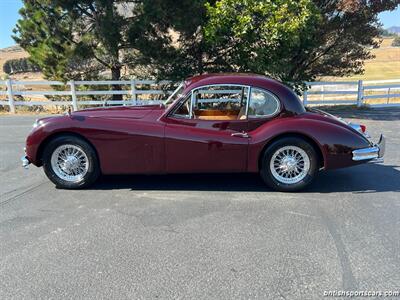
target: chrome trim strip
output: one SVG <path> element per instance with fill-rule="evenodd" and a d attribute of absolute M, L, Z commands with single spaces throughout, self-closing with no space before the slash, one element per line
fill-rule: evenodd
<path fill-rule="evenodd" d="M 245 117 L 246 115 L 246 120 L 248 120 L 248 113 L 250 101 L 251 94 L 252 88 L 251 86 L 248 86 L 247 97 L 246 108 Z"/>
<path fill-rule="evenodd" d="M 193 89 L 191 92 L 190 102 L 189 113 L 189 119 L 192 119 L 193 117 L 193 110 L 194 106 L 195 94 Z M 183 103 L 182 106 L 184 103 L 183 101 Z"/>
<path fill-rule="evenodd" d="M 179 85 L 168 98 L 167 100 L 163 102 L 164 104 L 169 102 L 182 87 L 184 87 L 184 82 L 181 82 Z"/>

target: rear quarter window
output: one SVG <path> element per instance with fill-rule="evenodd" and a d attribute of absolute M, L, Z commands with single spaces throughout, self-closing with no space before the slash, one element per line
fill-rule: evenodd
<path fill-rule="evenodd" d="M 280 102 L 278 98 L 270 92 L 261 89 L 255 88 L 251 88 L 250 99 L 248 111 L 248 118 L 253 118 L 268 117 L 276 115 L 280 109 Z"/>

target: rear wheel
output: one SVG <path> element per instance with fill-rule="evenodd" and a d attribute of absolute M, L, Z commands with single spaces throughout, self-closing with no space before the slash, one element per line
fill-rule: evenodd
<path fill-rule="evenodd" d="M 65 135 L 67 136 L 61 136 L 51 140 L 44 150 L 43 157 L 43 166 L 45 173 L 50 180 L 59 188 L 72 189 L 83 188 L 93 183 L 98 177 L 100 173 L 97 157 L 93 147 L 84 140 L 78 137 Z"/>
<path fill-rule="evenodd" d="M 263 179 L 269 186 L 278 191 L 291 192 L 298 191 L 304 188 L 312 182 L 318 170 L 318 157 L 314 148 L 303 139 L 295 137 L 286 137 L 273 142 L 265 151 L 262 159 L 261 168 L 261 175 Z"/>

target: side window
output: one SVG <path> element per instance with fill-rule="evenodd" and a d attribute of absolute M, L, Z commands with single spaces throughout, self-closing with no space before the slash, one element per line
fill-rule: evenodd
<path fill-rule="evenodd" d="M 172 114 L 172 116 L 180 118 L 190 118 L 190 112 L 191 98 L 191 94 L 188 95 L 188 96 L 184 98 L 184 100 L 180 103 Z"/>
<path fill-rule="evenodd" d="M 252 87 L 251 92 L 248 113 L 248 117 L 253 118 L 266 117 L 271 116 L 277 113 L 280 107 L 280 103 L 276 96 L 266 91 Z"/>
<path fill-rule="evenodd" d="M 193 116 L 195 119 L 212 120 L 231 120 L 246 119 L 246 109 L 248 98 L 249 89 L 248 87 L 232 85 L 215 85 L 213 86 L 201 87 L 193 92 Z"/>

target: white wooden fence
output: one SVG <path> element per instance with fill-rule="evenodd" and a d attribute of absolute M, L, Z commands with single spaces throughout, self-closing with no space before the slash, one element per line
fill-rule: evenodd
<path fill-rule="evenodd" d="M 151 98 L 152 95 L 169 95 L 172 91 L 157 89 L 148 89 L 154 85 L 160 86 L 170 84 L 170 81 L 139 80 L 101 81 L 70 81 L 66 83 L 58 81 L 18 81 L 9 79 L 5 81 L 0 81 L 0 88 L 5 85 L 5 90 L 0 90 L 0 96 L 7 95 L 7 100 L 0 101 L 0 105 L 10 107 L 10 112 L 15 113 L 15 106 L 44 106 L 48 105 L 53 106 L 72 106 L 72 110 L 78 110 L 79 106 L 84 105 L 101 105 L 105 106 L 109 104 L 116 105 L 137 105 L 143 102 L 148 103 L 157 103 L 163 100 L 140 99 L 140 96 L 147 95 L 147 98 Z M 71 101 L 54 101 L 41 97 L 40 101 L 19 101 L 15 100 L 15 96 L 31 97 L 46 96 L 69 96 Z M 126 95 L 129 99 L 116 101 L 114 100 L 82 100 L 77 98 L 84 96 L 104 96 L 107 95 Z M 115 85 L 128 86 L 128 89 L 114 90 L 82 90 L 78 87 L 85 86 L 94 86 Z M 34 90 L 31 88 L 27 89 L 26 86 L 60 86 L 64 87 L 64 91 L 50 90 Z M 140 85 L 143 89 L 138 89 Z M 148 86 L 148 88 L 143 88 L 144 86 Z"/>
<path fill-rule="evenodd" d="M 76 110 L 82 105 L 135 105 L 145 103 L 158 103 L 163 100 L 160 97 L 165 97 L 173 91 L 161 89 L 160 86 L 171 85 L 170 81 L 137 80 L 105 81 L 70 81 L 66 83 L 55 81 L 18 81 L 10 80 L 0 81 L 0 106 L 9 106 L 10 112 L 15 113 L 16 106 L 43 106 L 47 105 L 56 106 L 72 106 L 72 110 Z M 358 106 L 367 105 L 375 107 L 400 106 L 400 79 L 393 80 L 369 81 L 337 82 L 308 82 L 309 89 L 303 93 L 303 101 L 304 105 L 344 105 L 349 104 Z M 126 100 L 82 100 L 81 98 L 85 96 L 104 96 L 106 95 L 121 95 L 125 96 Z M 82 90 L 82 87 L 93 86 L 102 86 L 121 85 L 122 90 Z M 27 86 L 62 86 L 63 91 L 51 90 L 33 90 L 33 88 L 27 88 Z M 40 101 L 18 101 L 15 96 L 29 97 L 41 97 Z M 44 96 L 66 96 L 70 97 L 70 101 L 50 100 Z M 155 100 L 151 98 L 157 97 L 159 98 Z"/>
<path fill-rule="evenodd" d="M 400 79 L 394 79 L 392 80 L 362 81 L 363 80 L 344 82 L 308 82 L 305 84 L 310 88 L 303 93 L 303 101 L 304 105 L 356 105 L 359 107 L 365 105 L 372 107 L 379 107 L 400 106 Z"/>

